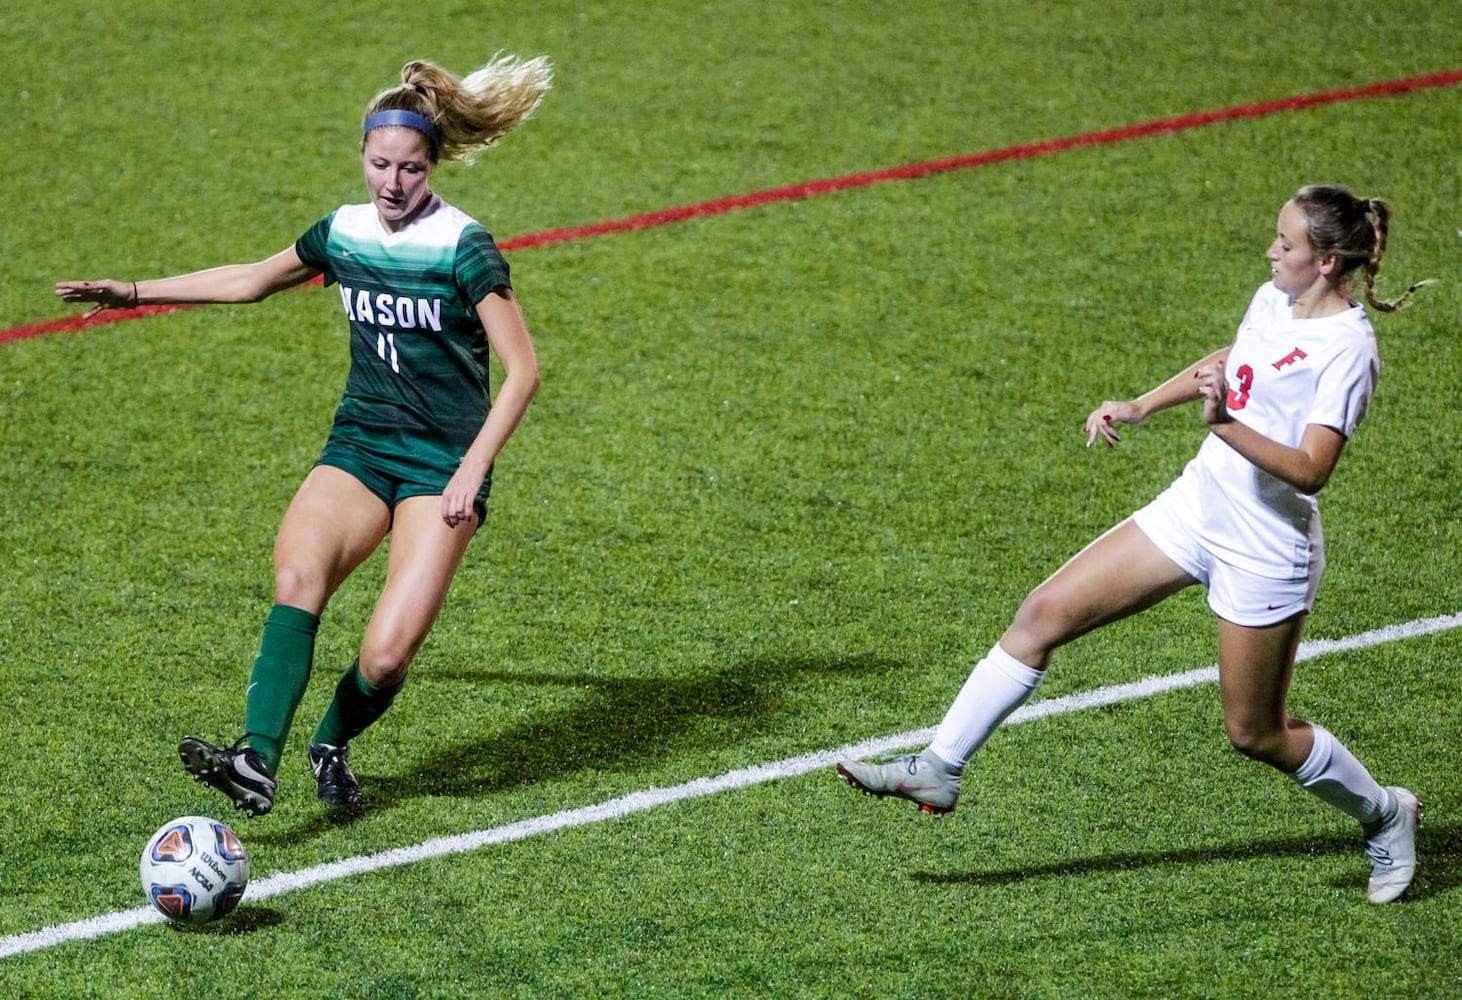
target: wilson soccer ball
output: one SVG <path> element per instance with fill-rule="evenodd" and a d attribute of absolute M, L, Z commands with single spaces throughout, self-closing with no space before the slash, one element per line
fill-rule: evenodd
<path fill-rule="evenodd" d="M 182 923 L 199 923 L 225 916 L 235 908 L 244 894 L 249 875 L 248 859 L 242 842 L 228 826 L 206 817 L 190 816 L 172 820 L 156 831 L 141 854 L 140 873 L 142 888 L 150 903 L 170 920 Z"/>

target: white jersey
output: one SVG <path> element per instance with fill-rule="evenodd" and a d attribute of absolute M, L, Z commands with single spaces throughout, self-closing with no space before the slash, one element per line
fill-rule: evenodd
<path fill-rule="evenodd" d="M 1350 438 L 1365 415 L 1380 370 L 1375 334 L 1362 306 L 1357 305 L 1340 314 L 1316 319 L 1292 319 L 1289 297 L 1268 282 L 1257 291 L 1238 330 L 1226 364 L 1229 411 L 1234 418 L 1264 436 L 1288 447 L 1298 447 L 1308 424 L 1324 425 Z M 1303 579 L 1312 565 L 1322 565 L 1323 541 L 1317 499 L 1256 467 L 1221 439 L 1210 434 L 1176 484 L 1191 501 L 1192 527 L 1210 553 L 1229 564 L 1272 580 Z"/>

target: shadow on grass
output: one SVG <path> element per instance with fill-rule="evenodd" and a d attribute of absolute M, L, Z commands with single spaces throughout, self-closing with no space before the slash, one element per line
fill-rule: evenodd
<path fill-rule="evenodd" d="M 871 656 L 798 658 L 743 663 L 712 676 L 632 678 L 480 672 L 459 674 L 460 679 L 474 683 L 565 687 L 585 690 L 585 697 L 571 708 L 534 719 L 516 727 L 443 748 L 418 763 L 413 774 L 365 781 L 368 796 L 384 805 L 405 798 L 427 795 L 472 796 L 553 779 L 589 767 L 600 769 L 662 763 L 685 745 L 698 725 L 712 719 L 730 739 L 763 731 L 782 710 L 786 685 L 809 675 L 854 675 L 901 669 L 904 665 Z M 704 749 L 698 742 L 686 749 Z"/>
<path fill-rule="evenodd" d="M 251 905 L 246 901 L 230 915 L 220 920 L 199 925 L 174 924 L 168 925 L 183 934 L 223 937 L 249 934 L 267 928 L 284 924 L 284 915 L 278 910 L 263 906 Z"/>
<path fill-rule="evenodd" d="M 311 796 L 301 800 L 304 810 L 317 810 L 308 821 L 295 826 L 283 827 L 272 827 L 269 832 L 256 832 L 255 827 L 234 825 L 235 831 L 239 833 L 248 845 L 280 846 L 312 839 L 333 829 L 350 826 L 370 814 L 368 806 L 327 809 Z M 280 811 L 276 810 L 273 816 L 280 816 Z"/>
<path fill-rule="evenodd" d="M 683 750 L 702 751 L 706 721 L 717 725 L 717 738 L 729 742 L 764 731 L 783 709 L 786 688 L 811 676 L 858 675 L 904 669 L 904 663 L 871 655 L 754 660 L 706 677 L 609 678 L 591 675 L 457 671 L 453 680 L 476 684 L 562 687 L 583 690 L 571 708 L 548 712 L 512 728 L 439 746 L 412 766 L 410 772 L 387 776 L 358 775 L 366 801 L 365 810 L 324 813 L 300 827 L 252 837 L 249 842 L 282 843 L 308 838 L 386 809 L 398 802 L 426 796 L 477 797 L 557 778 L 588 768 L 608 770 L 661 764 Z"/>
<path fill-rule="evenodd" d="M 972 872 L 912 872 L 913 881 L 938 885 L 1005 886 L 1037 880 L 1063 878 L 1164 866 L 1239 862 L 1256 858 L 1312 857 L 1329 854 L 1355 854 L 1363 857 L 1363 843 L 1358 833 L 1354 836 L 1337 836 L 1294 838 L 1182 850 L 1118 853 L 1006 871 Z M 1418 835 L 1418 875 L 1404 900 L 1417 901 L 1449 892 L 1462 881 L 1462 824 L 1454 823 L 1435 827 L 1424 824 Z M 1354 880 L 1347 879 L 1342 885 L 1353 888 Z"/>

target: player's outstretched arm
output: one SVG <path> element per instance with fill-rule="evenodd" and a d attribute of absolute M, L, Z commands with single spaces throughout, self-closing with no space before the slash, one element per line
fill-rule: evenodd
<path fill-rule="evenodd" d="M 1226 359 L 1231 348 L 1226 347 L 1201 359 L 1135 400 L 1123 401 L 1105 401 L 1088 415 L 1083 426 L 1089 447 L 1099 439 L 1104 440 L 1112 448 L 1121 439 L 1115 425 L 1123 423 L 1136 425 L 1152 414 L 1165 409 L 1202 398 L 1196 380 L 1200 371 Z"/>
<path fill-rule="evenodd" d="M 236 303 L 257 302 L 277 292 L 308 280 L 318 272 L 302 262 L 292 246 L 266 259 L 255 263 L 229 265 L 176 276 L 138 281 L 120 281 L 111 279 L 57 282 L 54 293 L 67 302 L 92 303 L 93 307 L 86 313 L 88 317 L 106 309 L 130 308 L 147 304 L 182 303 Z"/>

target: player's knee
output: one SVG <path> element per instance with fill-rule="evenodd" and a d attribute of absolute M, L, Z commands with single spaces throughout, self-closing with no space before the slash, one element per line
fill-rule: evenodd
<path fill-rule="evenodd" d="M 287 563 L 275 565 L 274 603 L 304 608 L 322 607 L 326 598 L 326 582 L 322 575 L 296 564 Z"/>
<path fill-rule="evenodd" d="M 398 685 L 405 679 L 410 663 L 421 643 L 402 640 L 368 638 L 362 645 L 359 656 L 359 670 L 362 677 L 370 684 L 377 687 L 390 687 Z"/>
<path fill-rule="evenodd" d="M 1225 729 L 1228 740 L 1233 749 L 1248 758 L 1277 766 L 1287 748 L 1284 729 L 1249 719 L 1225 719 Z"/>
<path fill-rule="evenodd" d="M 1028 594 L 1018 610 L 1002 643 L 1007 649 L 1031 662 L 1029 657 L 1048 655 L 1061 645 L 1071 627 L 1069 603 L 1047 586 L 1042 586 Z M 1011 649 L 1012 645 L 1019 646 L 1020 652 Z"/>

